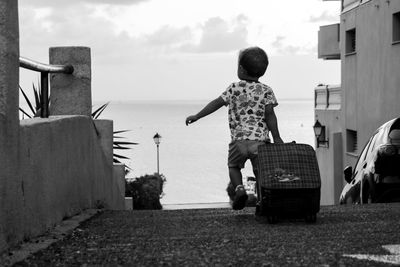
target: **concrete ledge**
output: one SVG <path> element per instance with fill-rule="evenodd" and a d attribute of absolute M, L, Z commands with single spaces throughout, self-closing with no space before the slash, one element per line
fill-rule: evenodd
<path fill-rule="evenodd" d="M 124 192 L 120 192 L 120 186 L 113 177 L 113 165 L 105 155 L 95 129 L 92 119 L 87 116 L 53 116 L 47 119 L 38 118 L 21 121 L 20 126 L 19 166 L 20 176 L 20 192 L 14 192 L 16 199 L 22 199 L 22 209 L 18 210 L 20 220 L 22 227 L 15 226 L 21 236 L 13 236 L 8 242 L 10 244 L 42 234 L 64 219 L 76 215 L 86 209 L 97 208 L 115 209 L 118 203 L 123 203 Z"/>

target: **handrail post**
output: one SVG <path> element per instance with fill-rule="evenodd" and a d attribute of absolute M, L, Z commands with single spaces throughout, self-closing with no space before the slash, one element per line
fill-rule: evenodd
<path fill-rule="evenodd" d="M 49 118 L 49 73 L 56 73 L 73 74 L 75 68 L 71 64 L 59 65 L 50 65 L 37 62 L 23 57 L 19 57 L 19 63 L 20 67 L 32 70 L 33 71 L 37 71 L 41 73 L 41 78 L 40 82 L 41 90 L 41 100 L 40 98 L 41 103 L 40 118 Z"/>
<path fill-rule="evenodd" d="M 41 72 L 41 92 L 42 90 L 41 97 L 42 108 L 41 111 L 41 118 L 48 118 L 49 116 L 49 73 L 47 72 Z"/>
<path fill-rule="evenodd" d="M 50 64 L 70 64 L 74 67 L 74 71 L 72 75 L 70 75 L 59 73 L 53 73 L 50 75 L 51 101 L 50 111 L 51 115 L 80 115 L 91 116 L 92 110 L 91 85 L 91 62 L 90 47 L 50 47 L 49 54 Z"/>

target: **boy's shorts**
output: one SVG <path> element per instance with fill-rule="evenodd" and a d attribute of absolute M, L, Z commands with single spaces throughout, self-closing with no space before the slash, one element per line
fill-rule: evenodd
<path fill-rule="evenodd" d="M 228 167 L 233 168 L 240 168 L 240 169 L 244 168 L 246 160 L 250 159 L 252 164 L 253 169 L 256 173 L 257 168 L 257 164 L 258 146 L 266 143 L 261 141 L 247 140 L 238 140 L 232 142 L 229 144 L 228 161 Z"/>

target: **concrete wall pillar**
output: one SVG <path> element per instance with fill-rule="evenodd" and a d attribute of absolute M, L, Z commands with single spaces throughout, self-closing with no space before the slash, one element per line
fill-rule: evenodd
<path fill-rule="evenodd" d="M 123 198 L 125 198 L 125 173 L 126 165 L 122 163 L 116 163 L 118 164 L 114 164 L 114 174 L 116 178 L 120 191 L 122 194 Z"/>
<path fill-rule="evenodd" d="M 50 95 L 51 99 L 50 106 L 50 115 L 82 115 L 91 116 L 92 108 L 91 85 L 91 61 L 90 48 L 86 47 L 52 47 L 49 51 L 50 64 L 71 64 L 74 68 L 73 74 L 51 74 L 50 79 Z"/>
<path fill-rule="evenodd" d="M 116 210 L 124 210 L 126 209 L 125 204 L 125 164 L 114 164 L 113 169 L 113 178 L 116 182 L 118 186 L 116 192 L 112 195 L 116 196 L 113 202 L 113 206 L 109 208 Z M 131 201 L 130 204 L 132 203 Z"/>
<path fill-rule="evenodd" d="M 109 164 L 112 164 L 113 160 L 113 121 L 111 120 L 94 120 L 97 135 L 99 139 L 100 144 L 104 152 L 106 159 Z"/>
<path fill-rule="evenodd" d="M 22 235 L 18 230 L 21 225 L 20 215 L 22 206 L 20 206 L 21 196 L 15 192 L 21 192 L 21 183 L 18 170 L 19 123 L 18 111 L 19 101 L 18 82 L 19 84 L 19 36 L 18 13 L 18 1 L 12 0 L 0 0 L 0 167 L 0 252 L 7 247 L 9 240 L 13 240 L 15 236 Z"/>

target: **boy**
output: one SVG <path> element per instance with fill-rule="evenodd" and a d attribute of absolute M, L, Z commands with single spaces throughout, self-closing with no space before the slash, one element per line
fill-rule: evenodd
<path fill-rule="evenodd" d="M 235 196 L 232 205 L 233 210 L 239 210 L 244 208 L 248 197 L 243 185 L 241 170 L 244 166 L 246 161 L 250 158 L 254 173 L 257 178 L 257 152 L 258 146 L 266 142 L 270 142 L 269 135 L 271 131 L 274 143 L 283 143 L 279 133 L 276 115 L 273 108 L 278 105 L 277 101 L 271 88 L 259 82 L 258 79 L 264 75 L 269 63 L 267 54 L 260 47 L 251 47 L 240 51 L 238 59 L 238 67 L 237 74 L 240 81 L 231 84 L 220 96 L 209 103 L 198 114 L 187 117 L 186 122 L 186 126 L 214 112 L 223 106 L 229 105 L 229 124 L 231 135 L 231 142 L 229 145 L 228 166 L 230 179 L 235 189 Z"/>

